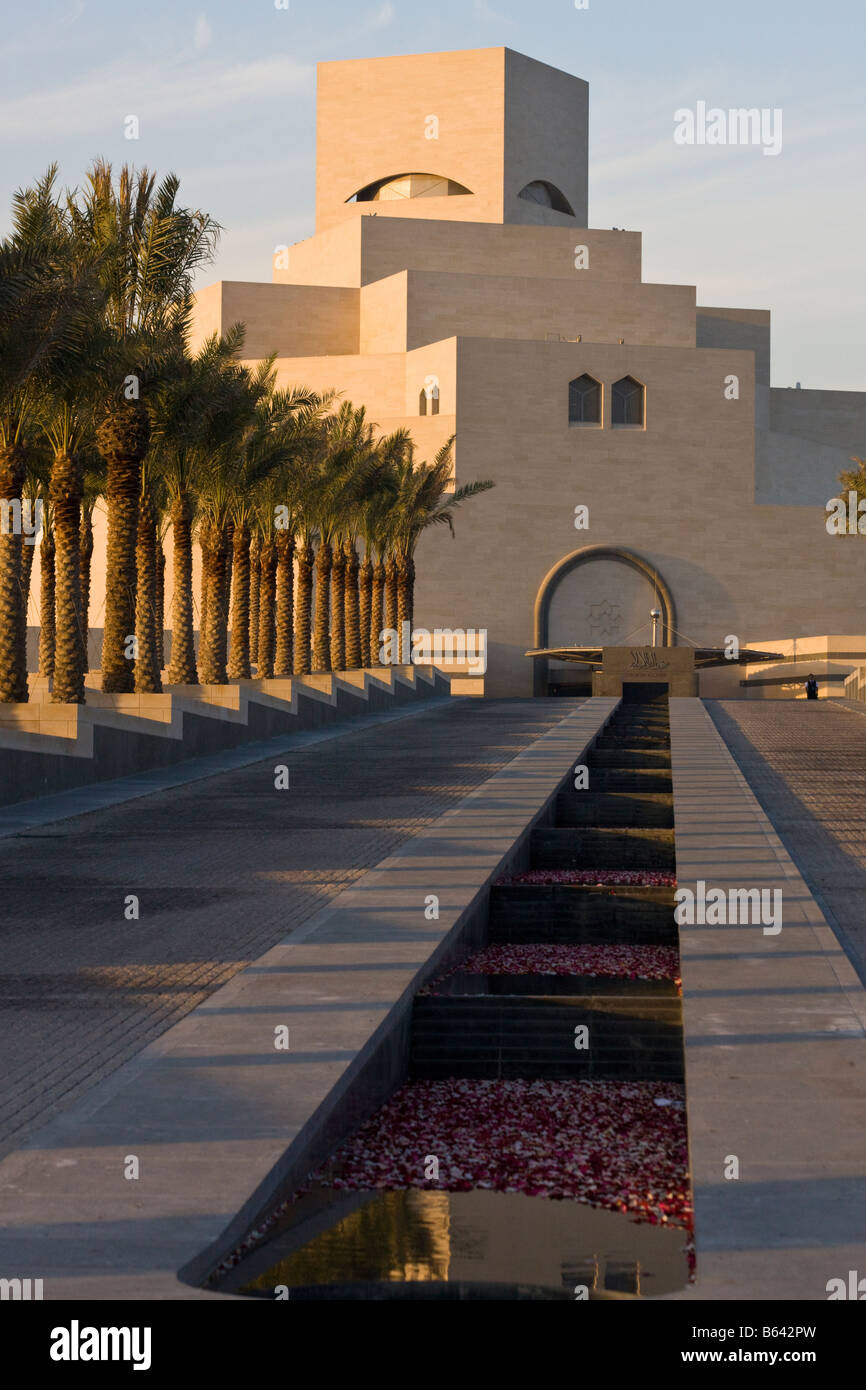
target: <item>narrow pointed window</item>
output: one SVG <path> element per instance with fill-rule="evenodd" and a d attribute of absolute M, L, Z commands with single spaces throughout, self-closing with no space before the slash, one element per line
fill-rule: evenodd
<path fill-rule="evenodd" d="M 601 421 L 601 384 L 586 373 L 569 382 L 569 425 L 599 425 Z"/>
<path fill-rule="evenodd" d="M 630 376 L 626 376 L 613 384 L 612 391 L 612 425 L 619 426 L 643 427 L 645 410 L 645 387 Z"/>
<path fill-rule="evenodd" d="M 439 385 L 437 376 L 429 375 L 425 380 L 419 399 L 419 415 L 437 415 L 439 411 Z"/>

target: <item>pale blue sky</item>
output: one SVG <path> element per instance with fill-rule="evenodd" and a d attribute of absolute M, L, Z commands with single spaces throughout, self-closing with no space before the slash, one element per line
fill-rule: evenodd
<path fill-rule="evenodd" d="M 863 324 L 866 277 L 866 77 L 866 19 L 861 0 L 727 0 L 591 0 L 584 11 L 568 0 L 292 0 L 287 12 L 268 0 L 218 0 L 208 4 L 161 0 L 130 6 L 113 0 L 5 1 L 0 56 L 0 228 L 6 231 L 10 193 L 58 159 L 64 182 L 76 184 L 94 155 L 179 173 L 184 202 L 205 207 L 226 227 L 217 265 L 206 278 L 269 280 L 272 248 L 313 232 L 315 62 L 320 60 L 503 45 L 572 72 L 590 83 L 590 226 L 625 226 L 644 232 L 644 279 L 697 285 L 699 303 L 769 308 L 773 311 L 773 384 L 866 390 Z M 758 147 L 678 146 L 673 142 L 674 110 L 702 101 L 717 107 L 781 107 L 784 145 L 778 158 L 765 157 Z M 123 138 L 123 118 L 132 112 L 141 120 L 138 142 Z"/>

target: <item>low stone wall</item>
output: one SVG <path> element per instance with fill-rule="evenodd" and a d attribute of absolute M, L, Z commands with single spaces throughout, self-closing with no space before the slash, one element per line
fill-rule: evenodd
<path fill-rule="evenodd" d="M 321 727 L 357 714 L 387 710 L 407 702 L 450 693 L 450 681 L 431 668 L 408 666 L 279 679 L 243 681 L 222 686 L 171 686 L 159 695 L 110 695 L 88 688 L 86 705 L 49 704 L 47 688 L 36 687 L 28 704 L 0 704 L 0 805 L 8 805 L 40 796 L 128 776 L 284 733 Z"/>

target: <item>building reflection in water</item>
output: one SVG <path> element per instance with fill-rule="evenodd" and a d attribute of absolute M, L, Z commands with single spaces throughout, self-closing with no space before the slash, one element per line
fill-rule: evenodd
<path fill-rule="evenodd" d="M 625 1215 L 581 1204 L 478 1189 L 456 1193 L 417 1189 L 352 1193 L 319 1188 L 297 1202 L 269 1240 L 246 1257 L 220 1284 L 223 1289 L 265 1297 L 279 1286 L 292 1290 L 388 1283 L 493 1286 L 548 1292 L 555 1297 L 653 1296 L 684 1288 L 688 1278 L 685 1231 L 630 1221 Z"/>

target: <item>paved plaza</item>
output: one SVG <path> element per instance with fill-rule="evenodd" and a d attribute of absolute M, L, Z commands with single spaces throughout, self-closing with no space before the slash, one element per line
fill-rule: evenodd
<path fill-rule="evenodd" d="M 463 701 L 358 728 L 305 749 L 286 744 L 283 756 L 104 810 L 68 819 L 0 841 L 2 975 L 0 979 L 0 1154 L 16 1147 L 41 1123 L 134 1055 L 419 829 L 429 824 L 564 717 L 564 701 Z M 289 768 L 289 790 L 275 790 L 274 767 L 281 762 Z M 138 920 L 125 917 L 129 895 L 139 898 Z"/>

